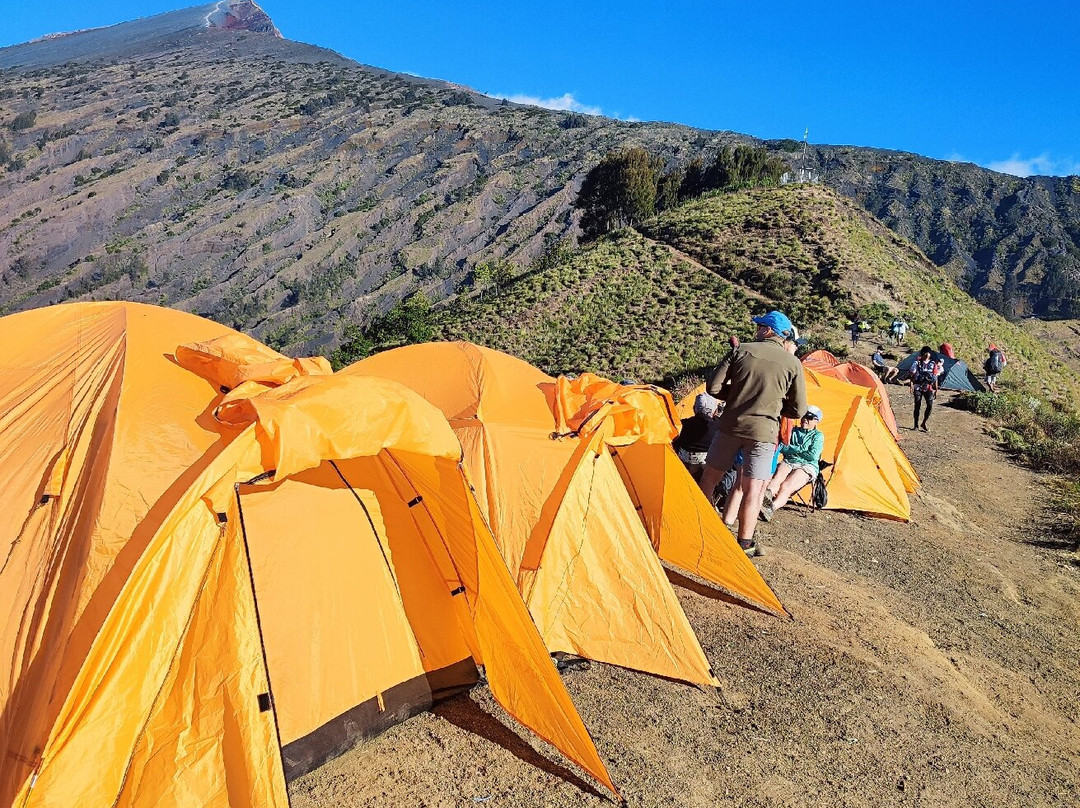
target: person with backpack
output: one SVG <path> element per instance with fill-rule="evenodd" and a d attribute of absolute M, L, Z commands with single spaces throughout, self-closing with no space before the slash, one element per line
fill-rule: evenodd
<path fill-rule="evenodd" d="M 857 313 L 855 317 L 851 322 L 849 326 L 850 335 L 852 347 L 856 347 L 858 344 L 859 338 L 862 331 L 862 323 L 859 321 Z"/>
<path fill-rule="evenodd" d="M 798 426 L 793 427 L 787 442 L 779 445 L 779 451 L 783 458 L 765 491 L 763 504 L 759 516 L 766 522 L 770 521 L 775 512 L 784 506 L 793 494 L 815 480 L 820 472 L 819 464 L 824 446 L 824 434 L 817 428 L 824 415 L 821 409 L 811 404 L 803 415 Z"/>
<path fill-rule="evenodd" d="M 922 419 L 921 428 L 925 433 L 929 431 L 927 423 L 931 414 L 934 400 L 939 388 L 940 376 L 945 368 L 941 361 L 934 358 L 932 349 L 928 346 L 923 346 L 916 361 L 912 366 L 910 372 L 911 381 L 914 398 L 914 429 L 920 428 L 920 411 L 925 403 L 925 412 Z"/>
<path fill-rule="evenodd" d="M 991 342 L 988 346 L 988 356 L 984 363 L 984 367 L 986 386 L 993 392 L 998 392 L 997 385 L 998 377 L 1005 367 L 1008 362 L 1003 349 Z"/>

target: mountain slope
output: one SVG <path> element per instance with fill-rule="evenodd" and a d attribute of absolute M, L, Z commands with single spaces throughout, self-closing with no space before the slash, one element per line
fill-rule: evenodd
<path fill-rule="evenodd" d="M 993 172 L 968 163 L 935 161 L 909 154 L 873 149 L 842 147 L 817 147 L 810 152 L 812 168 L 820 173 L 824 182 L 864 207 L 899 234 L 913 241 L 937 264 L 946 267 L 960 286 L 985 304 L 1010 317 L 1031 313 L 1053 317 L 1080 317 L 1080 176 L 1019 178 Z"/>
<path fill-rule="evenodd" d="M 546 236 L 563 237 L 574 233 L 573 189 L 588 164 L 646 131 L 650 143 L 684 156 L 726 139 L 677 126 L 643 126 L 504 104 L 449 84 L 417 79 L 345 62 L 328 52 L 262 34 L 218 30 L 200 32 L 184 45 L 114 64 L 80 64 L 3 74 L 8 91 L 0 100 L 1 154 L 8 168 L 0 177 L 0 300 L 7 311 L 73 299 L 124 298 L 178 306 L 242 328 L 290 350 L 312 350 L 334 340 L 344 320 L 364 319 L 419 286 L 442 298 L 464 281 L 477 261 L 502 257 L 524 265 L 542 250 Z M 11 128 L 20 115 L 33 115 L 26 128 Z"/>
<path fill-rule="evenodd" d="M 0 158 L 0 312 L 76 299 L 123 298 L 170 305 L 221 320 L 292 352 L 327 350 L 338 344 L 345 324 L 366 321 L 418 288 L 437 301 L 471 287 L 478 263 L 503 260 L 520 273 L 554 240 L 575 240 L 578 230 L 573 203 L 583 175 L 609 151 L 641 144 L 672 166 L 713 157 L 724 144 L 755 141 L 745 136 L 658 123 L 631 123 L 507 104 L 444 82 L 415 78 L 357 64 L 329 51 L 279 38 L 268 18 L 251 2 L 208 5 L 0 50 Z M 1080 307 L 1080 183 L 1074 178 L 1020 180 L 977 168 L 873 149 L 819 147 L 808 150 L 807 167 L 916 243 L 966 289 L 1007 313 L 1067 314 Z M 220 13 L 225 4 L 249 21 L 256 31 L 232 30 Z M 803 159 L 788 141 L 770 145 L 796 164 Z M 226 27 L 205 26 L 208 15 Z"/>
<path fill-rule="evenodd" d="M 728 335 L 749 336 L 749 315 L 775 306 L 784 309 L 811 340 L 843 351 L 839 328 L 856 312 L 903 313 L 914 328 L 908 342 L 949 343 L 978 371 L 989 338 L 1007 345 L 1011 361 L 1007 376 L 1027 390 L 1042 390 L 1057 400 L 1080 399 L 1080 378 L 1050 354 L 1039 339 L 968 297 L 914 245 L 901 238 L 843 196 L 818 186 L 788 186 L 780 188 L 714 195 L 668 211 L 635 231 L 625 230 L 602 239 L 551 268 L 529 273 L 495 294 L 449 301 L 437 314 L 437 326 L 442 337 L 475 341 L 512 352 L 550 371 L 593 371 L 617 378 L 663 379 L 707 367 L 724 354 Z"/>

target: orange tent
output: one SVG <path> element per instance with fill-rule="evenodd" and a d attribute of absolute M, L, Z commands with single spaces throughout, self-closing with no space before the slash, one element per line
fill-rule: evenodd
<path fill-rule="evenodd" d="M 593 377 L 555 380 L 525 362 L 499 352 L 465 343 L 434 343 L 404 347 L 375 355 L 340 371 L 339 375 L 375 375 L 407 384 L 444 412 L 459 439 L 481 503 L 503 555 L 550 648 L 690 682 L 713 683 L 707 662 L 654 552 L 757 604 L 781 613 L 782 607 L 675 458 L 678 470 L 666 463 L 672 427 L 666 414 L 657 422 L 655 413 L 669 407 L 649 388 L 619 386 Z M 654 457 L 643 436 L 662 434 L 657 467 L 637 483 L 642 519 L 621 475 Z M 685 503 L 686 511 L 676 517 L 665 513 L 672 503 Z M 651 541 L 646 528 L 663 532 Z"/>
<path fill-rule="evenodd" d="M 285 779 L 309 770 L 357 741 L 426 706 L 435 695 L 471 684 L 481 663 L 501 705 L 610 788 L 612 783 L 553 666 L 493 542 L 459 463 L 461 449 L 441 413 L 398 384 L 330 376 L 323 360 L 294 362 L 224 327 L 187 314 L 134 304 L 74 304 L 24 313 L 0 319 L 6 353 L 0 359 L 0 459 L 9 479 L 0 497 L 11 543 L 0 576 L 0 606 L 7 617 L 0 629 L 0 739 L 7 756 L 0 774 L 0 805 L 285 806 Z"/>
<path fill-rule="evenodd" d="M 824 350 L 818 350 L 806 355 L 802 360 L 803 364 L 818 373 L 837 378 L 855 385 L 867 388 L 872 391 L 868 401 L 879 413 L 883 422 L 895 439 L 900 440 L 900 435 L 885 385 L 873 370 L 861 364 L 853 362 L 842 362 L 829 352 Z"/>

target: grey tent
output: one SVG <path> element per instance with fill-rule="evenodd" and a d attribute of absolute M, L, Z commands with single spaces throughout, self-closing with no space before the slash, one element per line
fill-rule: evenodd
<path fill-rule="evenodd" d="M 971 391 L 969 392 L 985 391 L 985 387 L 971 371 L 963 360 L 951 358 L 940 353 L 934 351 L 933 358 L 942 362 L 944 366 L 944 372 L 940 379 L 940 388 L 948 390 Z M 917 352 L 909 355 L 897 365 L 898 370 L 910 373 L 912 367 L 919 357 Z"/>

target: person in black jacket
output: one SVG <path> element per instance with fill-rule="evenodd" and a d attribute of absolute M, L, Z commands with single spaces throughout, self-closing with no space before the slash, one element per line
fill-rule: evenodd
<path fill-rule="evenodd" d="M 693 416 L 682 420 L 681 432 L 673 444 L 680 459 L 694 478 L 698 480 L 705 465 L 705 460 L 715 432 L 720 406 L 719 400 L 707 393 L 701 393 L 695 399 Z"/>

